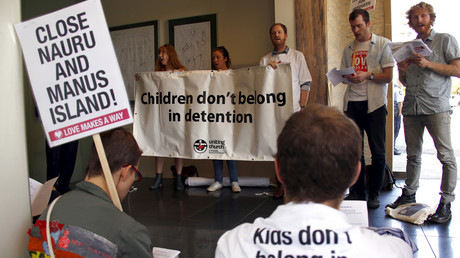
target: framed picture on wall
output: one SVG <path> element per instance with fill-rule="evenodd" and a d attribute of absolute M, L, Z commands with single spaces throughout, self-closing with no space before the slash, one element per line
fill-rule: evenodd
<path fill-rule="evenodd" d="M 200 16 L 169 20 L 169 43 L 175 47 L 179 59 L 184 66 L 189 70 L 211 70 L 211 51 L 217 46 L 216 31 L 216 14 Z"/>
<path fill-rule="evenodd" d="M 129 99 L 133 104 L 134 96 L 134 91 L 135 73 L 138 72 L 155 71 L 155 62 L 157 57 L 158 39 L 158 29 L 157 20 L 109 28 L 112 40 L 123 78 L 128 94 Z"/>

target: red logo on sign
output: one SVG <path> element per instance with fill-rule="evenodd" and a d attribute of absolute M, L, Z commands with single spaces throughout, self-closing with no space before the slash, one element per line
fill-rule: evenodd
<path fill-rule="evenodd" d="M 72 125 L 49 132 L 49 136 L 52 142 L 61 139 L 79 134 L 88 131 L 92 130 L 111 124 L 119 122 L 124 120 L 129 119 L 129 114 L 127 109 L 123 109 L 125 110 L 118 111 L 108 114 L 92 119 L 76 124 Z"/>

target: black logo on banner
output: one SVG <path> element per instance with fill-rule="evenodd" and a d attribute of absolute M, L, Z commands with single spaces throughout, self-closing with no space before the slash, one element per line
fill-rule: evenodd
<path fill-rule="evenodd" d="M 207 141 L 201 140 L 203 139 L 200 139 L 196 140 L 193 146 L 194 151 L 200 154 L 204 153 L 207 150 L 208 146 L 206 142 Z"/>

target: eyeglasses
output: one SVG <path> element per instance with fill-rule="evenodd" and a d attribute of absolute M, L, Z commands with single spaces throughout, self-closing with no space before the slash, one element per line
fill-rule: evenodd
<path fill-rule="evenodd" d="M 135 172 L 135 178 L 134 182 L 137 182 L 141 181 L 143 177 L 139 170 L 134 167 L 136 166 L 131 165 L 132 168 Z"/>
<path fill-rule="evenodd" d="M 134 182 L 138 182 L 142 180 L 143 177 L 139 170 L 137 169 L 136 168 L 134 165 L 128 164 L 123 166 L 124 167 L 131 166 L 135 173 L 135 177 Z"/>

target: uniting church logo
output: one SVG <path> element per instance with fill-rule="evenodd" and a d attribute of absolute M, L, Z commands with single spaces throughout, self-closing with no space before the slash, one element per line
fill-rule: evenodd
<path fill-rule="evenodd" d="M 197 139 L 199 140 L 196 140 L 193 146 L 194 151 L 200 154 L 204 153 L 208 148 L 207 142 L 206 141 L 202 139 Z"/>

